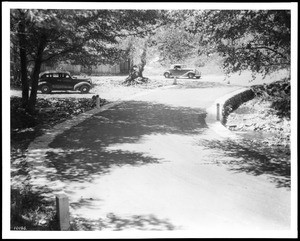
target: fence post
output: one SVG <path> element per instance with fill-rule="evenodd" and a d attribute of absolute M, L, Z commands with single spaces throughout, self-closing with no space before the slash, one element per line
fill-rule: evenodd
<path fill-rule="evenodd" d="M 216 106 L 217 106 L 217 114 L 216 118 L 219 122 L 220 118 L 220 105 L 218 102 Z"/>
<path fill-rule="evenodd" d="M 177 85 L 177 77 L 175 76 L 174 78 L 173 85 Z"/>
<path fill-rule="evenodd" d="M 96 97 L 96 108 L 100 108 L 100 99 L 98 94 Z"/>
<path fill-rule="evenodd" d="M 70 223 L 69 206 L 68 197 L 64 194 L 59 194 L 57 195 L 56 196 L 56 204 L 57 214 L 59 225 L 60 230 L 62 231 L 66 231 L 70 230 Z"/>

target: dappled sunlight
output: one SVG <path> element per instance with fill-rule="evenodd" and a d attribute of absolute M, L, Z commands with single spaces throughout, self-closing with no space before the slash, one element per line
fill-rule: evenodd
<path fill-rule="evenodd" d="M 225 165 L 229 170 L 236 172 L 244 172 L 256 176 L 263 175 L 267 176 L 270 181 L 275 183 L 277 187 L 281 187 L 290 188 L 291 183 L 290 174 L 291 173 L 290 166 L 290 160 L 286 160 L 286 158 L 281 158 L 276 149 L 274 147 L 272 152 L 264 150 L 264 147 L 258 145 L 254 142 L 250 140 L 244 139 L 240 139 L 238 142 L 230 139 L 225 140 L 200 140 L 198 144 L 210 150 L 216 150 L 212 154 L 211 164 Z"/>
<path fill-rule="evenodd" d="M 132 143 L 117 143 L 109 145 L 106 149 L 108 151 L 115 151 L 132 152 L 137 152 L 141 153 L 144 157 L 148 156 L 160 160 L 160 163 L 164 162 L 172 162 L 173 164 L 181 162 L 189 162 L 189 164 L 198 160 L 200 156 L 203 157 L 202 149 L 195 145 L 194 146 L 195 138 L 200 137 L 198 136 L 204 132 L 200 132 L 197 134 L 188 135 L 172 134 L 154 134 L 146 135 L 142 136 L 138 142 Z"/>
<path fill-rule="evenodd" d="M 221 96 L 229 93 L 235 90 L 240 87 L 235 86 L 225 85 L 214 83 L 207 83 L 207 85 L 218 85 L 220 88 L 206 88 L 206 84 L 204 83 L 202 88 L 196 86 L 202 83 L 191 82 L 190 87 L 187 87 L 185 82 L 177 85 L 174 85 L 171 90 L 162 90 L 150 93 L 144 96 L 134 97 L 135 100 L 141 100 L 159 104 L 163 104 L 163 105 L 176 108 L 205 109 L 209 106 L 213 104 L 215 100 Z"/>
<path fill-rule="evenodd" d="M 43 137 L 31 147 L 27 156 L 27 166 L 25 171 L 28 175 L 28 183 L 34 192 L 40 193 L 47 200 L 53 200 L 55 194 L 66 193 L 69 197 L 73 214 L 76 210 L 80 213 L 84 210 L 88 212 L 97 208 L 102 203 L 101 196 L 92 196 L 88 194 L 91 190 L 98 190 L 100 178 L 121 167 L 137 167 L 169 161 L 176 161 L 176 155 L 181 155 L 172 148 L 172 143 L 179 145 L 192 140 L 193 136 L 200 134 L 203 130 L 207 129 L 202 109 L 197 108 L 176 107 L 148 102 L 138 101 L 131 101 L 122 103 L 95 115 L 81 123 L 67 130 L 55 137 L 46 148 L 41 144 L 45 141 Z M 127 144 L 132 144 L 131 148 L 126 148 Z M 82 193 L 83 197 L 78 197 L 78 193 Z M 124 224 L 125 227 L 134 224 Z M 147 144 L 140 148 L 143 143 Z"/>
<path fill-rule="evenodd" d="M 98 210 L 100 207 L 101 206 L 96 204 L 104 200 L 97 198 L 99 199 L 91 198 L 85 198 L 81 197 L 80 199 L 75 202 L 75 201 L 70 203 L 70 207 L 75 210 L 78 209 L 85 208 Z"/>
<path fill-rule="evenodd" d="M 100 149 L 91 149 L 80 152 L 77 151 L 72 153 L 63 154 L 62 156 L 56 153 L 51 152 L 47 153 L 47 159 L 49 160 L 47 163 L 48 168 L 54 168 L 56 171 L 55 175 L 48 175 L 48 179 L 51 181 L 58 179 L 64 181 L 91 182 L 95 176 L 109 172 L 112 167 L 117 166 L 128 164 L 133 165 L 139 165 L 144 164 L 155 163 L 159 160 L 149 157 L 146 157 L 139 153 L 126 152 L 120 151 L 105 151 L 105 149 L 98 148 Z"/>
<path fill-rule="evenodd" d="M 207 127 L 203 116 L 204 110 L 200 109 L 180 107 L 176 108 L 171 106 L 140 101 L 129 101 L 113 107 L 105 111 L 95 115 L 82 123 L 67 130 L 53 139 L 52 143 L 45 149 L 41 145 L 43 138 L 32 146 L 27 154 L 27 165 L 25 173 L 29 173 L 30 183 L 38 189 L 44 189 L 46 194 L 51 189 L 55 194 L 62 191 L 69 192 L 67 187 L 68 183 L 75 182 L 80 183 L 80 187 L 85 188 L 86 183 L 91 183 L 102 175 L 110 172 L 113 168 L 127 165 L 137 166 L 158 163 L 166 160 L 167 155 L 174 151 L 167 146 L 176 139 L 178 143 L 185 140 L 179 138 L 189 138 L 200 133 Z M 149 143 L 149 136 L 152 136 L 150 141 L 152 146 L 147 146 L 154 149 L 149 151 L 138 145 L 147 141 L 145 148 Z M 126 144 L 133 144 L 137 145 L 132 148 L 117 147 L 115 146 Z"/>
<path fill-rule="evenodd" d="M 105 218 L 93 219 L 88 219 L 81 217 L 75 217 L 71 224 L 71 230 L 96 231 L 96 230 L 109 231 L 123 231 L 121 230 L 131 231 L 129 230 L 136 231 L 140 230 L 149 231 L 169 231 L 179 229 L 181 227 L 177 227 L 171 223 L 168 219 L 161 219 L 152 214 L 146 215 L 136 215 L 128 216 L 122 217 L 124 216 L 119 216 L 113 213 L 109 213 Z"/>
<path fill-rule="evenodd" d="M 178 87 L 178 88 L 183 89 L 191 89 L 208 88 L 222 88 L 228 84 L 224 83 L 216 82 L 209 81 L 199 81 L 184 80 L 184 82 L 182 81 L 179 82 Z M 205 80 L 205 76 L 204 79 Z"/>
<path fill-rule="evenodd" d="M 256 180 L 250 176 L 244 180 L 244 175 L 234 175 L 225 168 L 225 161 L 230 162 L 231 156 L 235 155 L 234 150 L 230 149 L 224 156 L 224 151 L 215 147 L 208 148 L 209 142 L 214 143 L 216 134 L 207 127 L 205 120 L 205 111 L 200 108 L 176 107 L 165 104 L 141 101 L 128 101 L 115 106 L 94 116 L 56 136 L 46 149 L 33 149 L 29 157 L 32 162 L 31 182 L 36 186 L 38 192 L 43 192 L 43 196 L 53 199 L 53 195 L 63 192 L 69 197 L 71 217 L 75 217 L 72 222 L 74 230 L 169 230 L 178 229 L 177 224 L 184 224 L 195 229 L 199 226 L 207 227 L 224 226 L 223 217 L 233 216 L 244 221 L 244 216 L 249 214 L 254 215 L 254 222 L 246 220 L 245 224 L 257 225 L 256 220 L 260 220 L 260 216 L 256 213 L 257 207 L 264 211 L 265 205 L 257 204 L 256 199 L 252 202 L 248 201 L 252 194 L 260 197 L 265 196 L 265 190 L 260 189 L 261 179 L 251 188 L 252 192 L 247 192 L 248 183 Z M 233 223 L 240 227 L 247 226 L 242 223 L 236 223 L 234 218 L 225 223 L 229 226 Z M 240 212 L 240 206 L 247 205 L 246 212 Z M 243 162 L 243 156 L 235 156 L 237 161 Z M 216 193 L 224 199 L 215 199 Z M 199 141 L 205 141 L 205 145 L 199 145 Z M 107 213 L 115 213 L 108 217 Z"/>
<path fill-rule="evenodd" d="M 143 140 L 143 136 L 152 134 L 171 134 L 188 135 L 199 134 L 206 125 L 202 115 L 203 109 L 184 108 L 182 107 L 176 108 L 161 104 L 156 104 L 139 101 L 126 102 L 98 114 L 58 136 L 54 140 L 49 146 L 54 149 L 61 148 L 61 152 L 49 150 L 46 154 L 47 164 L 48 168 L 55 168 L 57 172 L 50 180 L 58 178 L 61 180 L 83 181 L 91 181 L 90 178 L 95 174 L 107 173 L 111 167 L 123 165 L 127 164 L 132 165 L 139 165 L 159 162 L 160 158 L 156 156 L 147 155 L 138 149 L 124 150 L 106 148 L 114 144 L 137 143 Z"/>

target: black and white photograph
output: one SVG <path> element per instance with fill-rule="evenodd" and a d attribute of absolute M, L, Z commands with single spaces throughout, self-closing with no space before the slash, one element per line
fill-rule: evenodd
<path fill-rule="evenodd" d="M 133 2 L 2 2 L 2 225 L 2 237 L 8 239 L 50 239 L 175 238 L 298 238 L 297 154 L 298 2 L 269 3 Z"/>

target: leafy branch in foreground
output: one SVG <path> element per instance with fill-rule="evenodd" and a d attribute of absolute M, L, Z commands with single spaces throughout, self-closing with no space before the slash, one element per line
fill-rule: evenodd
<path fill-rule="evenodd" d="M 270 73 L 280 69 L 289 68 L 290 64 L 290 41 L 291 29 L 290 31 L 291 20 L 290 11 L 286 10 L 210 10 L 208 11 L 202 11 L 201 14 L 194 14 L 193 18 L 189 23 L 186 28 L 189 32 L 201 35 L 199 45 L 203 46 L 203 53 L 209 54 L 217 52 L 224 58 L 224 62 L 223 67 L 228 74 L 245 70 L 250 70 L 254 73 L 260 73 L 265 76 Z"/>

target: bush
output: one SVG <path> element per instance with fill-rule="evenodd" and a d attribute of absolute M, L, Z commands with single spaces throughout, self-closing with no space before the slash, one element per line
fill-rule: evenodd
<path fill-rule="evenodd" d="M 22 189 L 11 189 L 11 230 L 17 230 L 14 228 L 24 228 L 22 230 L 59 230 L 56 215 L 55 204 L 54 200 L 47 200 L 43 199 L 39 192 L 33 192 L 27 186 Z"/>
<path fill-rule="evenodd" d="M 291 105 L 290 86 L 290 79 L 287 78 L 280 81 L 277 81 L 267 85 L 266 84 L 262 85 L 253 86 L 252 90 L 253 90 L 256 96 L 260 97 L 264 100 L 271 101 L 271 105 L 270 107 L 277 111 L 276 113 L 279 117 L 283 117 L 290 118 Z"/>
<path fill-rule="evenodd" d="M 84 98 L 68 98 L 60 99 L 56 98 L 46 99 L 41 98 L 37 99 L 36 108 L 36 113 L 32 115 L 26 112 L 22 107 L 22 99 L 18 97 L 11 97 L 11 129 L 21 129 L 34 127 L 40 124 L 54 124 L 62 121 L 72 116 L 73 115 L 77 115 L 86 111 L 93 109 L 96 105 L 95 97 L 90 99 Z M 100 105 L 106 104 L 106 100 L 100 98 Z"/>

